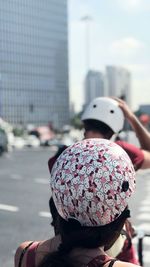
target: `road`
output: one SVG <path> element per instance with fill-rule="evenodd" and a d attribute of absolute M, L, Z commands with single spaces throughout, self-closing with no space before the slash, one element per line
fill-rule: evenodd
<path fill-rule="evenodd" d="M 13 267 L 13 258 L 14 252 L 19 243 L 25 240 L 38 240 L 46 238 L 54 234 L 50 225 L 48 202 L 50 194 L 49 181 L 49 174 L 47 164 L 48 159 L 52 154 L 49 149 L 28 149 L 23 151 L 17 151 L 6 154 L 0 158 L 0 267 Z"/>
<path fill-rule="evenodd" d="M 48 159 L 52 154 L 49 148 L 44 149 L 40 148 L 35 149 L 26 149 L 18 151 L 14 151 L 1 157 L 0 158 L 0 267 L 13 267 L 13 259 L 15 250 L 22 241 L 29 240 L 39 240 L 51 237 L 53 233 L 52 227 L 50 225 L 51 218 L 49 212 L 48 201 L 50 196 L 49 179 L 49 174 L 47 164 Z M 137 191 L 130 204 L 132 212 L 132 220 L 135 225 L 145 230 L 150 232 L 150 170 L 138 172 L 137 179 Z M 150 238 L 144 240 L 145 247 L 144 248 L 144 254 L 145 266 L 149 266 L 150 262 Z"/>

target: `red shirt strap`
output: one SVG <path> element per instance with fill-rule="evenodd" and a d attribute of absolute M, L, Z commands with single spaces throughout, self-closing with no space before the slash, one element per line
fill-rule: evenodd
<path fill-rule="evenodd" d="M 28 247 L 27 254 L 27 267 L 35 267 L 35 262 L 36 250 L 39 244 L 39 242 L 33 242 L 29 248 Z"/>

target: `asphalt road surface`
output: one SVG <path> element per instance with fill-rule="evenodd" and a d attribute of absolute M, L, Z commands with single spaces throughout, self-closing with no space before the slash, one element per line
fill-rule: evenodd
<path fill-rule="evenodd" d="M 26 149 L 18 151 L 14 151 L 1 157 L 0 158 L 0 267 L 12 267 L 14 254 L 17 247 L 20 243 L 26 240 L 40 240 L 48 238 L 53 235 L 53 231 L 50 225 L 51 220 L 49 211 L 48 202 L 50 196 L 49 179 L 49 174 L 47 164 L 48 158 L 54 153 L 48 148 L 44 149 L 39 148 L 35 149 Z M 145 171 L 139 171 L 137 179 L 137 191 L 130 205 L 132 212 L 132 220 L 134 224 L 140 228 L 150 232 L 150 170 Z M 150 262 L 150 238 L 144 238 L 144 258 L 145 266 L 149 266 Z M 137 240 L 135 239 L 134 243 L 136 246 Z"/>
<path fill-rule="evenodd" d="M 36 149 L 28 149 L 21 151 L 15 151 L 5 155 L 0 158 L 0 267 L 13 267 L 13 258 L 15 250 L 20 243 L 21 242 L 27 240 L 39 240 L 47 238 L 53 235 L 53 231 L 50 225 L 50 216 L 48 202 L 50 196 L 49 179 L 49 175 L 47 162 L 52 153 L 49 149 L 43 149 L 40 148 Z"/>

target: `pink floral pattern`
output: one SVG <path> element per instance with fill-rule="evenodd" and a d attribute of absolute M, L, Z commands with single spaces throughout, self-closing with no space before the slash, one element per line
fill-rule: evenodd
<path fill-rule="evenodd" d="M 51 183 L 52 195 L 59 214 L 66 220 L 73 218 L 79 221 L 83 226 L 98 226 L 107 224 L 115 220 L 120 215 L 127 205 L 128 200 L 135 188 L 135 172 L 133 166 L 129 157 L 121 147 L 111 141 L 103 139 L 88 139 L 76 143 L 65 150 L 56 161 L 52 169 L 51 178 Z"/>

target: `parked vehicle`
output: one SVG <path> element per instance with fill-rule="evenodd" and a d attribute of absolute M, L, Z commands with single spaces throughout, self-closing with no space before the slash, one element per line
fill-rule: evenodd
<path fill-rule="evenodd" d="M 45 146 L 47 146 L 48 141 L 52 139 L 52 137 L 53 139 L 55 135 L 53 131 L 47 126 L 41 126 L 39 127 L 38 127 L 34 129 L 33 129 L 27 134 L 32 135 L 33 135 L 37 137 L 40 141 L 40 145 Z"/>
<path fill-rule="evenodd" d="M 3 153 L 8 151 L 8 140 L 7 135 L 4 129 L 0 128 L 0 155 L 4 154 Z"/>
<path fill-rule="evenodd" d="M 25 139 L 25 146 L 30 147 L 39 147 L 40 145 L 40 141 L 38 137 L 35 136 L 37 135 L 27 135 Z"/>

